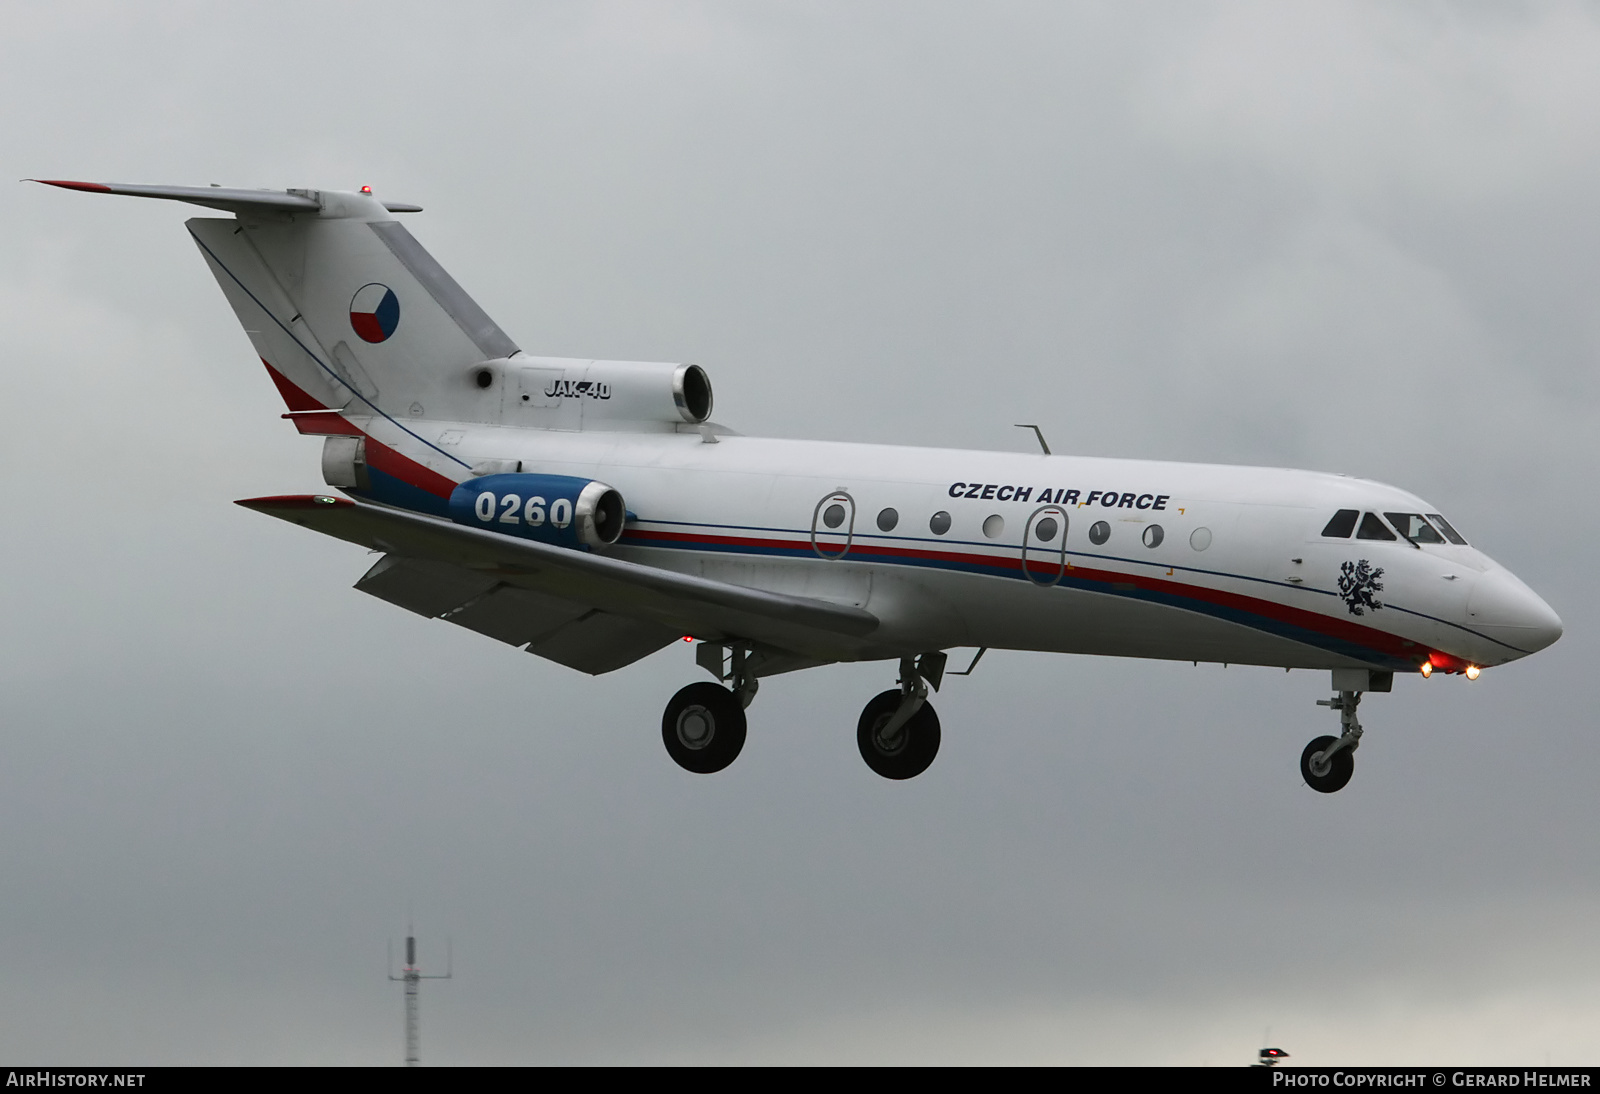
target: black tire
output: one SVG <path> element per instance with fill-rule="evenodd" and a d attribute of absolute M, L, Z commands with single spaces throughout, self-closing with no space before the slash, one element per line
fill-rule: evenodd
<path fill-rule="evenodd" d="M 663 741 L 670 756 L 679 766 L 694 773 L 707 774 L 723 770 L 737 758 L 745 742 L 747 725 L 745 713 L 737 699 L 727 688 L 707 681 L 688 685 L 675 694 L 666 706 L 662 723 Z"/>
<path fill-rule="evenodd" d="M 1351 749 L 1341 749 L 1327 763 L 1328 770 L 1319 776 L 1312 771 L 1312 757 L 1336 744 L 1339 738 L 1331 736 L 1321 736 L 1311 741 L 1303 751 L 1300 763 L 1301 773 L 1307 785 L 1321 793 L 1334 793 L 1346 786 L 1353 775 L 1353 755 Z"/>
<path fill-rule="evenodd" d="M 858 722 L 858 746 L 863 759 L 874 772 L 883 777 L 898 780 L 910 779 L 920 774 L 930 766 L 938 752 L 941 736 L 939 719 L 932 705 L 926 701 L 890 741 L 882 739 L 876 731 L 889 721 L 901 702 L 901 691 L 894 689 L 879 694 L 865 706 Z"/>

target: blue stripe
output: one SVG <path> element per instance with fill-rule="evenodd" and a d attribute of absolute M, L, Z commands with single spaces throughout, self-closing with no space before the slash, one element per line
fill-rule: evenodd
<path fill-rule="evenodd" d="M 1067 551 L 1069 557 L 1085 559 L 1093 563 L 1116 562 L 1134 566 L 1164 568 L 1178 572 L 1252 582 L 1300 593 L 1336 597 L 1333 591 L 1247 575 L 1168 563 L 1155 563 L 1121 556 L 1099 555 L 1078 551 Z M 1020 576 L 1009 569 L 930 559 L 876 558 L 872 561 L 1005 576 Z M 1449 627 L 1522 655 L 1533 653 L 1459 623 L 1386 602 L 1384 608 Z M 766 532 L 798 536 L 808 535 L 803 529 L 725 524 L 699 524 L 694 522 L 651 519 L 637 523 L 701 529 Z M 711 544 L 671 546 L 710 552 L 779 555 L 794 557 L 813 557 L 815 553 L 805 548 L 777 549 Z M 994 549 L 994 543 L 863 534 L 854 538 L 864 541 L 870 539 L 907 543 L 937 549 L 947 549 L 952 546 L 968 546 L 986 550 Z M 1011 550 L 1020 552 L 1020 546 L 1011 546 Z M 668 546 L 653 542 L 651 546 Z"/>
<path fill-rule="evenodd" d="M 356 497 L 414 511 L 419 511 L 446 518 L 450 517 L 448 499 L 442 498 L 396 477 L 368 466 L 367 471 L 369 485 L 367 489 L 343 488 L 345 492 Z"/>
<path fill-rule="evenodd" d="M 1360 643 L 1331 636 L 1318 631 L 1244 610 L 1161 590 L 1115 588 L 1116 582 L 1076 577 L 1070 571 L 1057 583 L 1057 587 L 1127 598 L 1198 613 L 1396 671 L 1413 672 L 1417 666 L 1414 661 L 1396 657 Z M 872 556 L 854 560 L 862 563 L 928 568 L 1021 580 L 1030 580 L 1007 560 L 996 559 L 993 565 L 955 560 Z M 623 542 L 631 546 L 772 557 L 815 558 L 810 548 L 708 543 L 676 543 L 629 539 L 625 534 Z M 1293 586 L 1283 586 L 1303 592 L 1325 592 Z M 649 521 L 654 524 L 681 524 L 687 526 L 687 522 Z M 1433 619 L 1420 613 L 1396 608 L 1412 615 Z M 1104 558 L 1071 552 L 1100 562 Z M 796 533 L 786 529 L 761 529 L 765 531 Z M 1212 573 L 1226 577 L 1236 576 L 1209 571 L 1190 571 Z M 733 528 L 723 525 L 702 527 Z M 1449 624 L 1475 634 L 1467 628 Z"/>

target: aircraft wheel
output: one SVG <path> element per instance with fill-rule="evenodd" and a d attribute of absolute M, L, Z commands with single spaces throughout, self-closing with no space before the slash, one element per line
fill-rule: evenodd
<path fill-rule="evenodd" d="M 1311 741 L 1304 750 L 1300 762 L 1301 773 L 1308 786 L 1321 793 L 1333 793 L 1343 788 L 1350 780 L 1353 774 L 1353 756 L 1350 749 L 1343 749 L 1313 768 L 1313 756 L 1333 746 L 1339 739 L 1332 736 L 1321 736 Z"/>
<path fill-rule="evenodd" d="M 675 694 L 665 709 L 662 725 L 663 740 L 670 756 L 678 765 L 689 771 L 704 774 L 720 771 L 732 763 L 740 753 L 746 738 L 746 716 L 738 700 L 727 688 L 708 682 L 701 682 L 686 686 Z"/>
<path fill-rule="evenodd" d="M 926 701 L 912 718 L 887 738 L 881 731 L 901 703 L 901 691 L 894 689 L 879 694 L 865 706 L 858 723 L 858 746 L 864 760 L 875 773 L 888 779 L 903 780 L 917 776 L 927 769 L 937 754 L 941 738 L 939 719 L 931 704 Z"/>

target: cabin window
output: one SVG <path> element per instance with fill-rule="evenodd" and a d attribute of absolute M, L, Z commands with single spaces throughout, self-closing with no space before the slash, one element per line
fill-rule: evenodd
<path fill-rule="evenodd" d="M 1005 525 L 1004 518 L 998 514 L 992 514 L 985 519 L 982 526 L 983 533 L 990 539 L 996 539 L 1003 535 Z"/>
<path fill-rule="evenodd" d="M 1453 544 L 1465 546 L 1469 544 L 1441 514 L 1427 514 L 1428 518 Z"/>
<path fill-rule="evenodd" d="M 1040 542 L 1047 543 L 1053 541 L 1058 531 L 1058 523 L 1054 518 L 1046 516 L 1036 522 L 1033 529 L 1035 535 Z"/>
<path fill-rule="evenodd" d="M 1191 547 L 1196 551 L 1204 551 L 1211 545 L 1213 537 L 1209 528 L 1199 527 L 1192 532 L 1190 538 Z"/>
<path fill-rule="evenodd" d="M 1152 549 L 1160 546 L 1164 538 L 1163 528 L 1159 525 L 1152 524 L 1145 528 L 1142 537 L 1145 546 Z"/>
<path fill-rule="evenodd" d="M 1446 541 L 1421 514 L 1385 512 L 1385 516 L 1402 536 L 1413 543 L 1442 543 Z"/>
<path fill-rule="evenodd" d="M 1374 514 L 1370 512 L 1365 512 L 1355 538 L 1362 540 L 1376 540 L 1393 541 L 1397 539 L 1396 535 Z"/>
<path fill-rule="evenodd" d="M 951 528 L 951 515 L 945 511 L 938 511 L 931 517 L 929 523 L 930 531 L 937 535 L 944 535 Z"/>
<path fill-rule="evenodd" d="M 893 507 L 886 507 L 877 514 L 876 523 L 881 532 L 891 532 L 898 524 L 898 513 Z"/>
<path fill-rule="evenodd" d="M 1358 510 L 1352 509 L 1341 509 L 1333 517 L 1321 532 L 1322 537 L 1339 538 L 1349 538 L 1354 530 L 1360 514 Z"/>
<path fill-rule="evenodd" d="M 822 517 L 824 525 L 831 529 L 837 528 L 844 522 L 846 515 L 845 507 L 836 503 L 828 506 L 825 510 Z"/>
<path fill-rule="evenodd" d="M 1097 521 L 1091 527 L 1088 534 L 1091 543 L 1095 545 L 1103 545 L 1110 537 L 1110 525 L 1104 521 Z"/>

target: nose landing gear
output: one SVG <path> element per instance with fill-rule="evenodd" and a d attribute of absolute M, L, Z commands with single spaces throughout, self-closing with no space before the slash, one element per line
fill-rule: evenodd
<path fill-rule="evenodd" d="M 1318 736 L 1307 745 L 1301 756 L 1300 769 L 1306 784 L 1320 793 L 1334 793 L 1346 786 L 1352 777 L 1354 768 L 1353 754 L 1364 731 L 1355 713 L 1365 691 L 1389 691 L 1392 686 L 1393 673 L 1370 670 L 1333 670 L 1333 685 L 1337 692 L 1331 699 L 1318 700 L 1316 704 L 1337 711 L 1340 717 L 1341 733 L 1340 737 Z"/>

